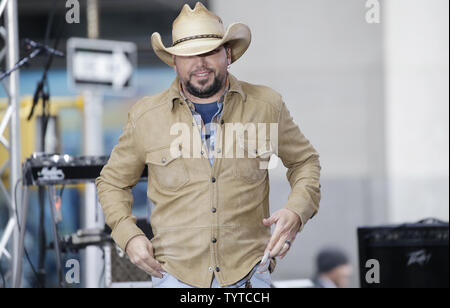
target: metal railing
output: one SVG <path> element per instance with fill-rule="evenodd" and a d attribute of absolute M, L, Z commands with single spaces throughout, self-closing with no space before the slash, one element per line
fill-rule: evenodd
<path fill-rule="evenodd" d="M 17 185 L 21 177 L 20 125 L 18 112 L 19 106 L 19 73 L 16 71 L 11 73 L 7 79 L 1 81 L 8 98 L 8 108 L 0 122 L 0 145 L 6 149 L 9 155 L 8 159 L 0 168 L 0 177 L 3 177 L 8 167 L 9 189 L 6 189 L 0 180 L 0 191 L 4 196 L 5 201 L 9 211 L 9 219 L 7 225 L 0 238 L 0 259 L 4 256 L 8 259 L 11 265 L 12 273 L 12 277 L 18 277 L 22 273 L 17 273 L 19 260 L 16 257 L 19 245 L 19 231 L 17 223 L 17 219 L 21 212 L 19 205 L 21 204 L 20 195 L 16 196 L 14 192 Z M 6 71 L 12 68 L 18 61 L 18 52 L 19 48 L 18 35 L 18 25 L 17 0 L 2 0 L 0 3 L 0 17 L 4 14 L 4 24 L 0 26 L 0 36 L 4 41 L 4 46 L 0 53 L 0 67 L 4 67 Z M 9 141 L 4 137 L 4 133 L 7 127 L 9 128 Z M 13 281 L 12 286 L 20 287 Z M 2 65 L 4 60 L 6 63 L 5 67 Z M 12 242 L 8 245 L 12 236 Z"/>

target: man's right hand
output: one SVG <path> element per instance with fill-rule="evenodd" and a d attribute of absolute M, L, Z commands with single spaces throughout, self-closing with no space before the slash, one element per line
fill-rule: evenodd
<path fill-rule="evenodd" d="M 151 243 L 145 235 L 140 235 L 131 239 L 128 243 L 126 247 L 126 252 L 130 259 L 132 263 L 150 275 L 162 278 L 164 270 L 163 270 L 161 265 L 153 256 L 153 248 Z"/>

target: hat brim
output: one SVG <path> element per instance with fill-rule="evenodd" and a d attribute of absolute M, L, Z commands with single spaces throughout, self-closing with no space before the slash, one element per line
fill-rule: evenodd
<path fill-rule="evenodd" d="M 152 46 L 155 53 L 161 60 L 170 66 L 174 66 L 173 56 L 193 56 L 203 54 L 209 52 L 226 43 L 228 43 L 231 49 L 231 62 L 233 63 L 243 55 L 250 45 L 251 39 L 251 33 L 249 28 L 247 25 L 240 23 L 232 23 L 227 29 L 222 39 L 210 38 L 205 38 L 186 41 L 171 47 L 165 47 L 162 41 L 160 34 L 156 32 L 152 34 L 151 39 Z"/>

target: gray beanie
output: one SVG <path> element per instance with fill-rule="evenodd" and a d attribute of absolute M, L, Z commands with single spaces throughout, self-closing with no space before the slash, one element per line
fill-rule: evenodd
<path fill-rule="evenodd" d="M 341 265 L 350 264 L 347 256 L 341 249 L 329 247 L 321 250 L 317 256 L 316 260 L 317 266 L 317 270 L 319 274 L 328 272 Z"/>

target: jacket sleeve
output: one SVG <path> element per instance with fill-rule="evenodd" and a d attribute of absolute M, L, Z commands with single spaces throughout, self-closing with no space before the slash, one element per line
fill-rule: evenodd
<path fill-rule="evenodd" d="M 278 155 L 287 169 L 287 178 L 291 187 L 291 191 L 285 208 L 289 209 L 298 214 L 301 220 L 301 225 L 299 231 L 301 231 L 309 219 L 317 213 L 321 196 L 320 189 L 320 172 L 321 168 L 319 160 L 319 154 L 313 147 L 309 141 L 302 133 L 299 128 L 295 123 L 284 102 L 282 102 L 278 125 Z"/>
<path fill-rule="evenodd" d="M 119 247 L 125 250 L 129 240 L 138 235 L 145 234 L 136 226 L 136 218 L 132 216 L 133 196 L 132 198 L 131 188 L 136 185 L 140 178 L 145 167 L 145 160 L 141 151 L 137 145 L 135 138 L 135 126 L 130 113 L 128 113 L 128 120 L 118 141 L 112 152 L 107 164 L 103 168 L 99 176 L 95 181 L 98 193 L 98 199 L 103 209 L 106 222 L 112 230 L 112 237 Z"/>

